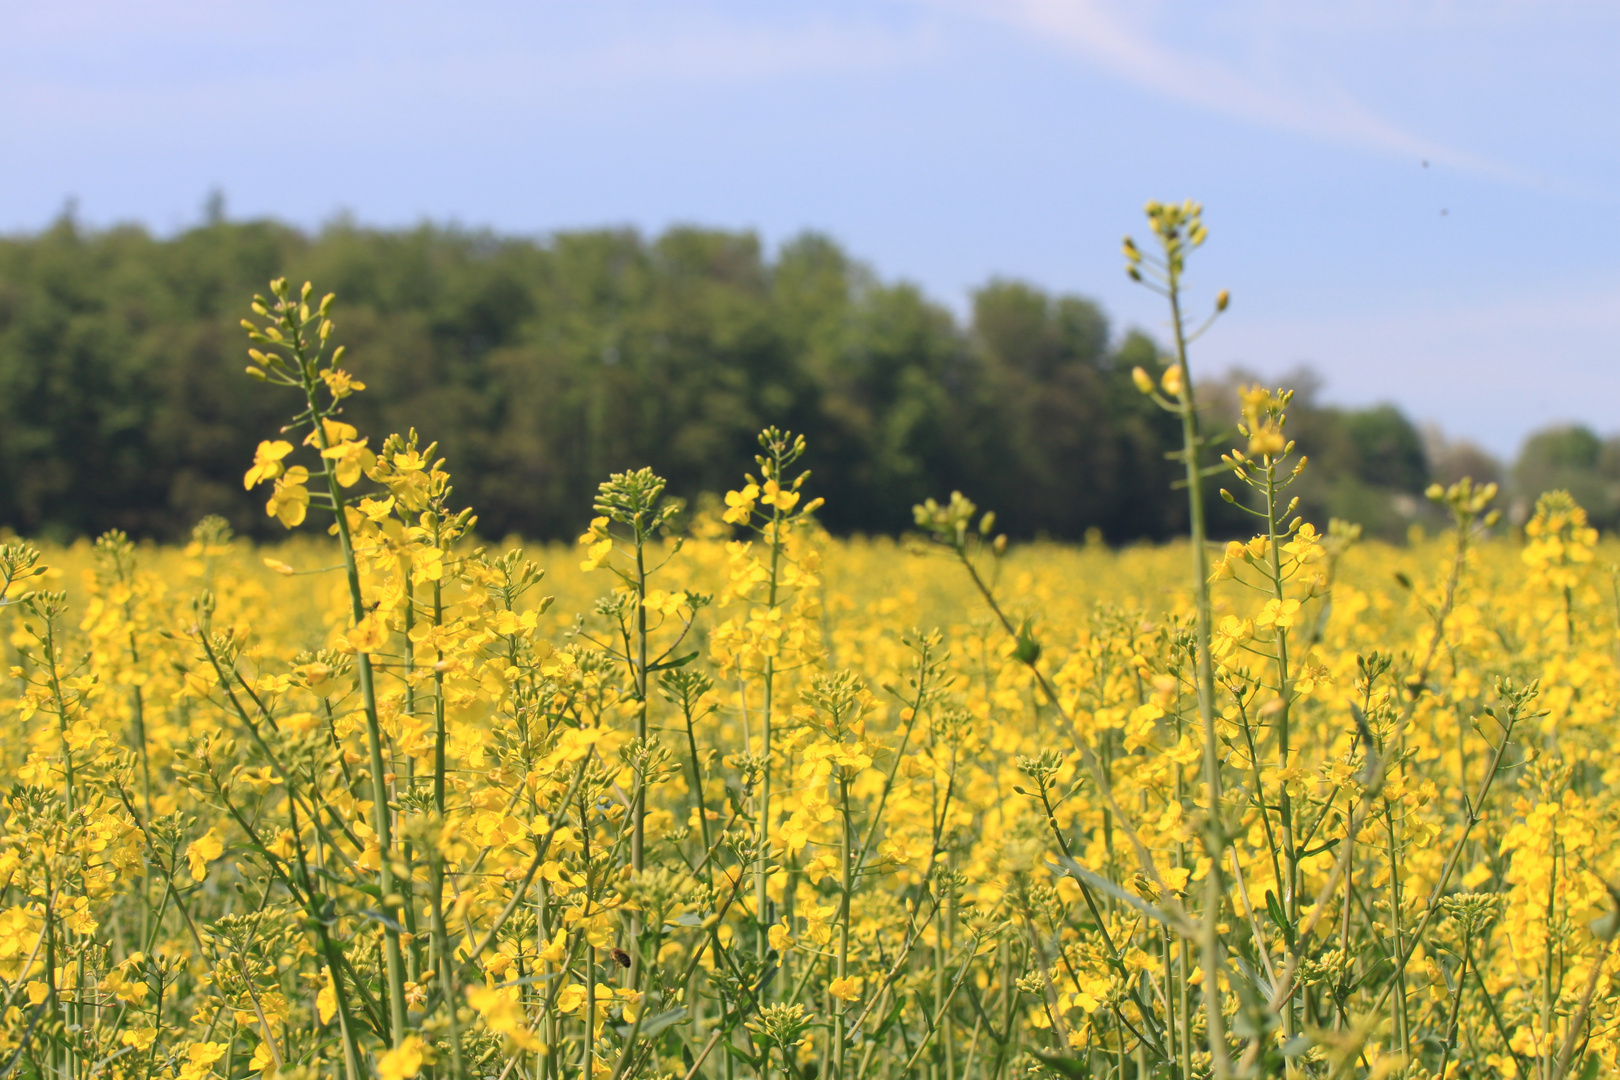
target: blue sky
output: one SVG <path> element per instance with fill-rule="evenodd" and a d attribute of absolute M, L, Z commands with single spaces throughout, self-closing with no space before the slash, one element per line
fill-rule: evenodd
<path fill-rule="evenodd" d="M 1620 7 L 1609 2 L 1374 0 L 1356 3 L 997 0 L 703 3 L 668 0 L 233 3 L 216 0 L 7 4 L 0 46 L 0 231 L 38 230 L 75 197 L 80 219 L 96 225 L 135 220 L 163 233 L 194 224 L 209 190 L 222 189 L 233 217 L 270 215 L 313 227 L 343 209 L 370 224 L 451 221 L 521 233 L 628 223 L 653 232 L 675 222 L 757 229 L 772 244 L 807 228 L 831 234 L 888 279 L 907 278 L 959 310 L 972 287 L 997 274 L 1096 297 L 1123 327 L 1162 328 L 1159 306 L 1124 278 L 1117 248 L 1148 198 L 1203 200 L 1212 238 L 1192 268 L 1195 290 L 1232 289 L 1230 315 L 1198 345 L 1197 365 L 1212 372 L 1236 363 L 1273 375 L 1308 361 L 1325 377 L 1327 397 L 1352 404 L 1386 400 L 1505 455 L 1534 427 L 1567 419 L 1620 431 L 1620 222 L 1613 208 L 1620 189 Z"/>

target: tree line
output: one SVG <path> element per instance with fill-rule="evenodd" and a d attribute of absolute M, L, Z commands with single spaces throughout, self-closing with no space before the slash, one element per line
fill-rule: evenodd
<path fill-rule="evenodd" d="M 477 508 L 486 536 L 571 537 L 589 516 L 596 485 L 612 471 L 651 464 L 688 498 L 735 487 L 761 427 L 773 423 L 807 435 L 813 492 L 828 499 L 821 518 L 833 532 L 897 533 L 909 527 L 913 503 L 959 489 L 994 509 L 1011 535 L 1079 539 L 1094 530 L 1109 542 L 1164 539 L 1184 530 L 1184 499 L 1174 492 L 1176 424 L 1132 386 L 1133 366 L 1156 368 L 1157 344 L 1137 331 L 1117 335 L 1097 303 L 999 279 L 977 290 L 964 320 L 908 283 L 884 281 L 826 237 L 806 233 L 769 254 L 754 234 L 680 227 L 650 238 L 629 230 L 573 231 L 532 239 L 435 226 L 379 231 L 340 221 L 313 234 L 270 221 L 218 221 L 163 239 L 135 226 L 89 231 L 66 217 L 41 233 L 0 239 L 0 525 L 24 534 L 67 537 L 121 528 L 136 536 L 176 539 L 204 514 L 221 514 L 245 534 L 276 534 L 240 478 L 259 437 L 277 423 L 275 404 L 246 376 L 240 321 L 249 296 L 280 274 L 336 293 L 347 366 L 369 389 L 351 400 L 347 418 L 374 437 L 415 427 L 448 458 L 459 500 Z M 1420 432 L 1392 405 L 1354 411 L 1321 405 L 1306 387 L 1289 426 L 1314 462 L 1301 495 L 1313 520 L 1342 515 L 1398 535 L 1433 471 Z M 1213 423 L 1231 414 L 1233 378 L 1211 389 Z M 1246 522 L 1218 500 L 1217 532 L 1244 533 Z"/>

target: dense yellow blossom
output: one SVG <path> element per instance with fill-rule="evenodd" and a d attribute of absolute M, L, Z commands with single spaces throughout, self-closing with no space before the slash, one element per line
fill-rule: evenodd
<path fill-rule="evenodd" d="M 61 548 L 0 544 L 0 637 L 8 650 L 0 760 L 11 780 L 0 806 L 0 1049 L 27 1074 L 185 1078 L 286 1075 L 596 1078 L 865 1076 L 1160 1075 L 1612 1076 L 1620 1049 L 1614 951 L 1620 878 L 1616 546 L 1595 536 L 1568 495 L 1549 495 L 1518 534 L 1490 517 L 1494 489 L 1465 483 L 1431 493 L 1453 528 L 1403 548 L 1360 542 L 1354 527 L 1288 519 L 1277 497 L 1293 474 L 1284 392 L 1249 391 L 1242 440 L 1222 461 L 1264 508 L 1256 536 L 1232 540 L 1193 576 L 1189 547 L 1009 545 L 965 495 L 917 506 L 918 539 L 831 539 L 816 525 L 803 441 L 772 428 L 731 495 L 691 513 L 646 469 L 609 477 L 577 546 L 482 545 L 434 447 L 413 432 L 373 441 L 329 412 L 363 387 L 325 353 L 332 306 L 280 284 L 255 310 L 253 343 L 286 357 L 266 379 L 302 393 L 308 441 L 261 444 L 248 481 L 276 483 L 270 513 L 307 531 L 258 549 L 212 518 L 184 548 L 133 544 L 119 533 Z M 1200 680 L 1200 587 L 1207 587 L 1207 693 Z M 1181 375 L 1144 387 L 1179 399 L 1192 392 Z"/>

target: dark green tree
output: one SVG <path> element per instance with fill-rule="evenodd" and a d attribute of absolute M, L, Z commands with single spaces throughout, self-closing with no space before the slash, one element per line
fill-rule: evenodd
<path fill-rule="evenodd" d="M 1589 523 L 1601 529 L 1612 530 L 1620 526 L 1620 437 L 1605 441 L 1584 425 L 1559 425 L 1537 431 L 1527 438 L 1513 467 L 1510 477 L 1515 517 L 1526 518 L 1540 495 L 1550 490 L 1567 490 L 1587 512 Z"/>
<path fill-rule="evenodd" d="M 967 326 L 911 284 L 884 281 L 826 237 L 805 233 L 769 255 L 754 234 L 678 227 L 652 239 L 624 229 L 569 232 L 536 239 L 433 226 L 377 231 L 341 219 L 313 235 L 270 222 L 230 222 L 216 212 L 202 226 L 162 239 L 135 227 L 89 232 L 67 217 L 37 235 L 0 238 L 0 525 L 30 535 L 80 536 L 119 527 L 137 536 L 180 538 L 201 515 L 217 512 L 249 535 L 281 534 L 240 480 L 258 439 L 279 422 L 258 385 L 241 377 L 240 303 L 274 276 L 317 280 L 340 295 L 347 367 L 370 388 L 346 403 L 350 422 L 377 435 L 414 427 L 440 444 L 486 533 L 568 538 L 585 522 L 601 477 L 650 464 L 681 497 L 725 490 L 767 423 L 805 433 L 823 522 L 836 532 L 902 532 L 915 502 L 957 488 L 996 510 L 1010 535 L 1078 539 L 1094 528 L 1112 542 L 1169 538 L 1185 530 L 1185 504 L 1171 489 L 1176 426 L 1131 386 L 1132 366 L 1158 369 L 1158 346 L 1139 332 L 1117 338 L 1095 303 L 1000 279 L 976 292 Z M 1394 408 L 1347 412 L 1315 407 L 1297 425 L 1324 480 L 1310 511 L 1386 513 L 1391 492 L 1419 490 L 1426 474 L 1417 434 Z"/>

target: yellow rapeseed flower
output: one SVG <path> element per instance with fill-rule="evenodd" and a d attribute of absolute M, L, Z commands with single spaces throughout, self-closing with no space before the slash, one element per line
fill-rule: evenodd
<path fill-rule="evenodd" d="M 291 444 L 283 440 L 260 441 L 256 450 L 253 465 L 245 474 L 243 484 L 245 490 L 250 489 L 258 484 L 281 475 L 283 471 L 282 461 L 293 449 Z"/>
<path fill-rule="evenodd" d="M 379 1080 L 405 1080 L 418 1075 L 425 1060 L 425 1044 L 418 1035 L 408 1035 L 401 1041 L 400 1045 L 382 1054 L 377 1060 L 376 1073 Z"/>
<path fill-rule="evenodd" d="M 200 882 L 206 879 L 208 864 L 222 855 L 224 850 L 223 843 L 214 829 L 211 828 L 187 847 L 186 854 L 191 876 L 194 881 Z"/>

